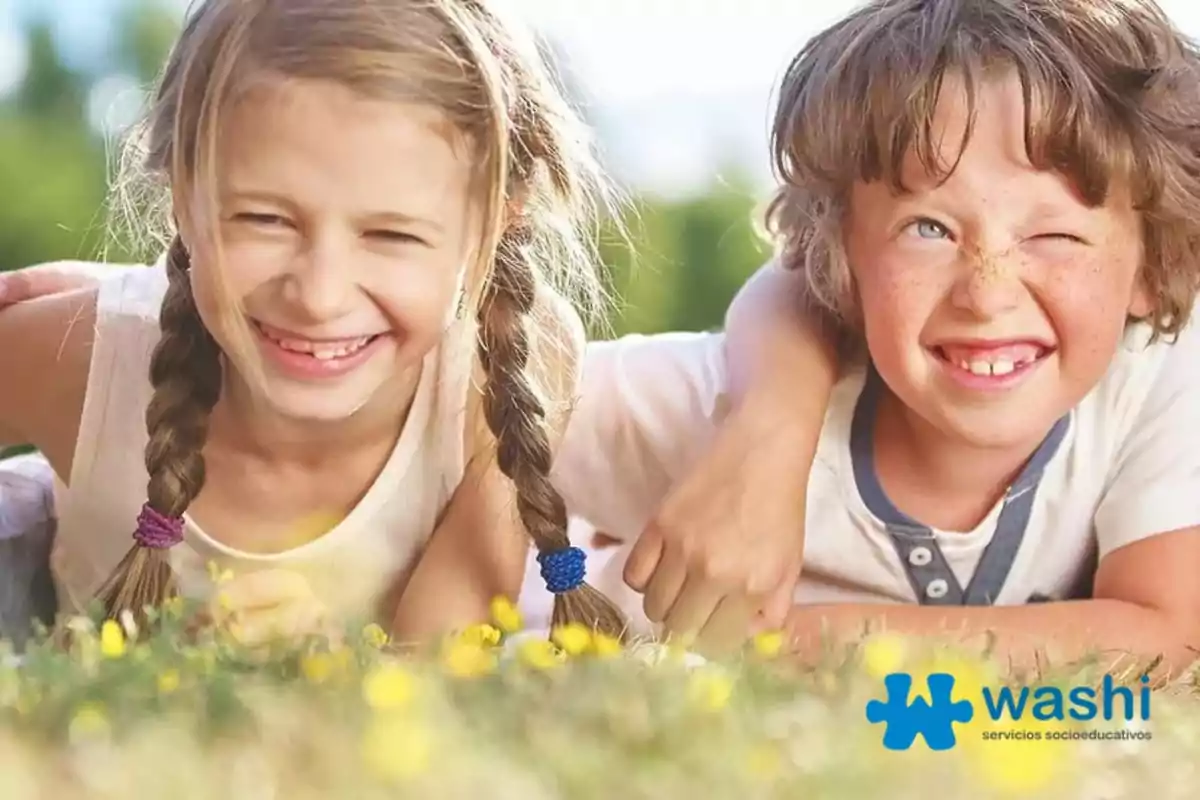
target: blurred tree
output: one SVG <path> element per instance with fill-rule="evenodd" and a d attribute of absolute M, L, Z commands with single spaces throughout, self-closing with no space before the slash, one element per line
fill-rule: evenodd
<path fill-rule="evenodd" d="M 647 197 L 641 197 L 627 223 L 633 250 L 609 236 L 602 241 L 602 251 L 611 271 L 611 285 L 618 304 L 610 331 L 595 331 L 595 335 L 620 335 L 634 332 L 651 333 L 672 330 L 703 330 L 721 327 L 729 302 L 749 276 L 770 258 L 770 248 L 757 230 L 758 204 L 748 182 L 736 177 L 714 184 L 704 195 L 677 201 L 665 201 Z"/>
<path fill-rule="evenodd" d="M 161 0 L 127 0 L 119 10 L 116 28 L 120 33 L 114 44 L 114 66 L 118 69 L 133 75 L 143 84 L 148 85 L 156 80 L 164 64 L 180 28 L 180 15 Z"/>
<path fill-rule="evenodd" d="M 97 214 L 103 199 L 104 173 L 103 154 L 88 133 L 84 113 L 88 79 L 66 67 L 48 26 L 40 22 L 29 29 L 29 61 L 25 77 L 11 101 L 0 107 L 0 185 L 13 188 L 0 208 L 0 269 L 9 269 L 44 260 L 82 256 L 99 244 Z"/>
<path fill-rule="evenodd" d="M 0 185 L 10 187 L 0 208 L 0 269 L 11 269 L 43 261 L 70 258 L 90 258 L 97 252 L 103 240 L 103 207 L 105 188 L 105 170 L 102 150 L 84 129 L 56 124 L 54 120 L 33 116 L 7 114 L 0 116 Z"/>
<path fill-rule="evenodd" d="M 130 248 L 121 240 L 108 237 L 106 201 L 110 177 L 105 143 L 99 132 L 88 127 L 87 95 L 98 76 L 75 73 L 65 63 L 46 22 L 37 22 L 28 29 L 30 58 L 24 80 L 10 100 L 0 104 L 0 185 L 16 188 L 0 206 L 0 271 L 43 261 L 69 258 L 92 259 L 103 256 L 116 260 L 127 258 Z M 113 70 L 133 75 L 143 85 L 155 79 L 179 27 L 179 16 L 164 0 L 128 0 L 119 11 L 121 22 L 110 60 Z"/>
<path fill-rule="evenodd" d="M 53 119 L 62 125 L 78 127 L 84 125 L 84 112 L 88 81 L 86 76 L 75 73 L 64 62 L 47 23 L 40 21 L 30 26 L 27 34 L 28 46 L 28 64 L 24 79 L 16 94 L 15 107 L 19 113 L 43 119 Z"/>

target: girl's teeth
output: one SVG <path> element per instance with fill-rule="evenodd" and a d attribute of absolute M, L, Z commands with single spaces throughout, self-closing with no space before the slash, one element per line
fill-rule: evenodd
<path fill-rule="evenodd" d="M 334 345 L 327 345 L 306 340 L 282 339 L 273 339 L 281 348 L 293 352 L 308 354 L 321 361 L 327 361 L 337 358 L 345 357 L 356 352 L 368 343 L 371 337 L 360 337 L 359 339 Z"/>

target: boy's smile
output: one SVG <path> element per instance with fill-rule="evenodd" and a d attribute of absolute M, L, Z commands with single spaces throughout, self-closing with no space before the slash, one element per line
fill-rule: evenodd
<path fill-rule="evenodd" d="M 1012 388 L 1027 378 L 1054 352 L 1053 344 L 1036 339 L 954 339 L 946 338 L 926 347 L 942 365 L 947 376 L 967 388 L 983 391 L 998 391 Z"/>

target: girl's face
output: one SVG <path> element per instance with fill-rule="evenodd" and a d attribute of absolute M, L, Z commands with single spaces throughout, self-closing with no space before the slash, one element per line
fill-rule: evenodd
<path fill-rule="evenodd" d="M 254 358 L 261 364 L 266 399 L 277 414 L 297 420 L 332 421 L 348 417 L 382 392 L 397 393 L 410 386 L 425 354 L 436 345 L 455 312 L 474 233 L 471 223 L 470 166 L 442 119 L 430 108 L 368 99 L 332 83 L 290 80 L 259 86 L 226 113 L 217 153 L 220 266 L 202 253 L 193 259 L 192 280 L 199 314 L 243 381 L 255 373 Z M 244 353 L 235 314 L 244 317 L 257 353 Z"/>
<path fill-rule="evenodd" d="M 852 191 L 845 246 L 858 291 L 869 351 L 878 372 L 906 408 L 942 434 L 983 447 L 1023 447 L 1040 440 L 1050 425 L 1089 392 L 1108 368 L 1130 314 L 1144 316 L 1151 310 L 1138 281 L 1141 250 L 1139 220 L 1127 196 L 1115 190 L 1104 207 L 1088 208 L 1060 175 L 1035 170 L 1026 157 L 1023 102 L 1019 83 L 1014 79 L 993 81 L 978 95 L 973 135 L 954 172 L 939 186 L 913 157 L 905 167 L 904 181 L 912 194 L 896 196 L 883 184 L 859 185 Z M 937 119 L 944 163 L 955 163 L 967 117 L 960 86 L 947 80 Z"/>

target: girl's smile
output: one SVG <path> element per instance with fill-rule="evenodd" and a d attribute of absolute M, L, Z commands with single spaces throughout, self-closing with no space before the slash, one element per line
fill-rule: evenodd
<path fill-rule="evenodd" d="M 272 366 L 292 379 L 301 380 L 317 380 L 339 378 L 357 369 L 395 342 L 394 334 L 389 332 L 350 337 L 307 338 L 255 320 L 252 324 L 261 352 Z"/>

